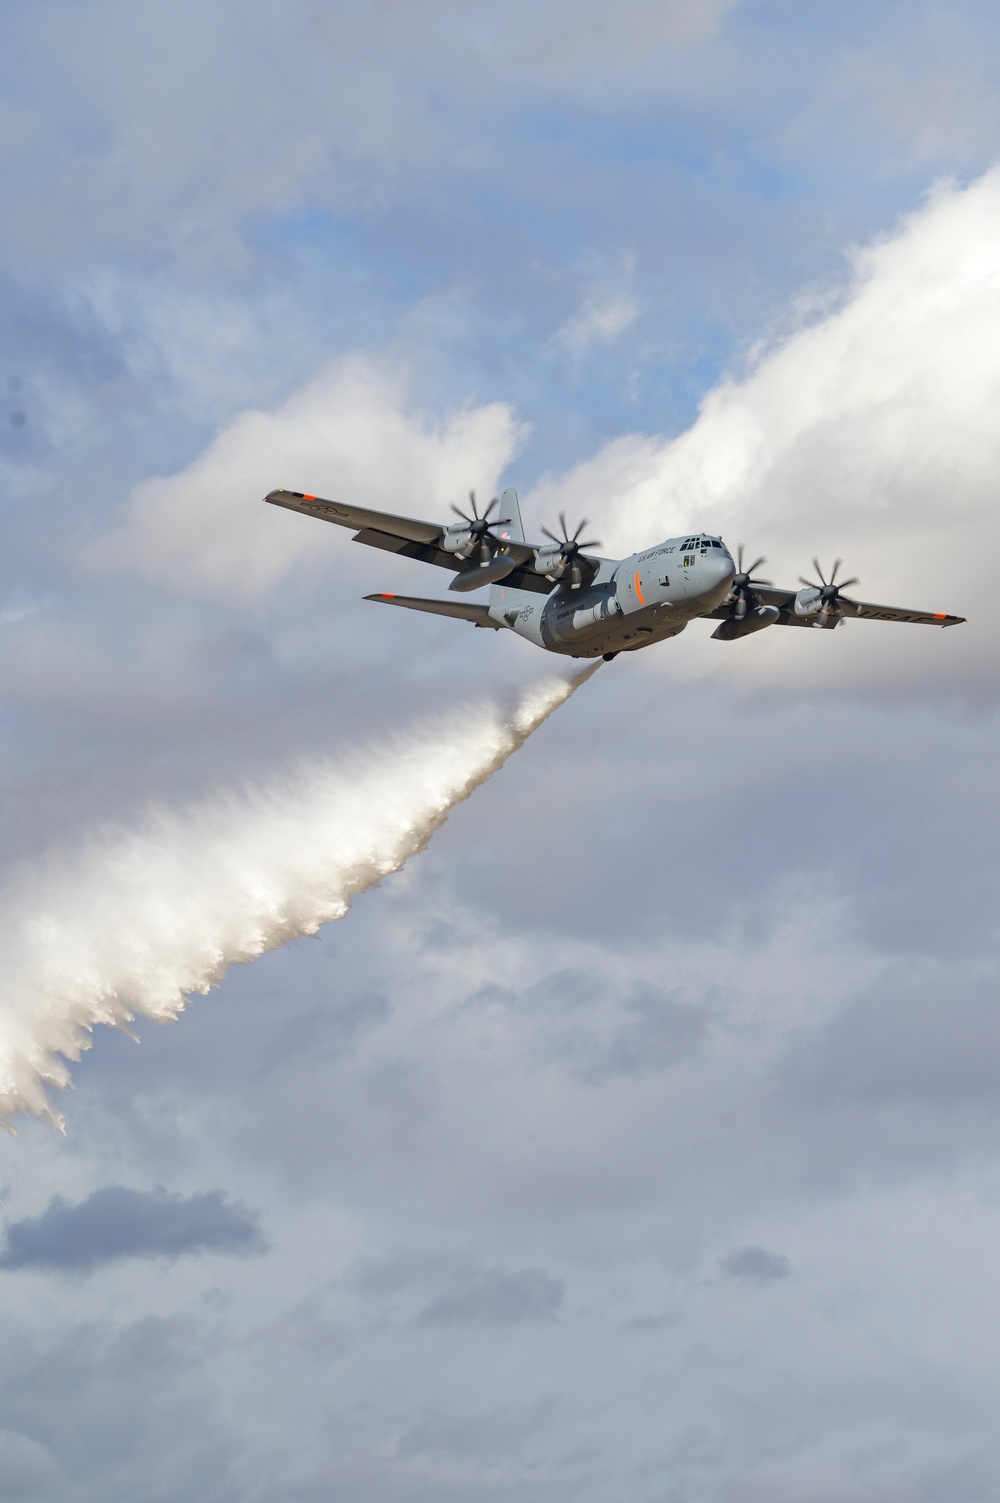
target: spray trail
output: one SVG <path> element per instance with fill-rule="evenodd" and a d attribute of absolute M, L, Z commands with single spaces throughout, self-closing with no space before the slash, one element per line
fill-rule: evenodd
<path fill-rule="evenodd" d="M 68 1060 L 78 1059 L 96 1023 L 124 1026 L 138 1013 L 163 1022 L 177 1017 L 189 995 L 208 991 L 233 966 L 345 915 L 352 899 L 424 848 L 451 810 L 491 776 L 543 721 L 594 672 L 598 663 L 571 679 L 549 678 L 525 692 L 512 715 L 482 705 L 399 739 L 394 747 L 340 761 L 315 764 L 284 780 L 205 801 L 180 814 L 157 814 L 136 832 L 106 832 L 70 858 L 57 858 L 13 884 L 0 902 L 4 963 L 0 991 L 0 1123 L 19 1110 L 64 1125 L 47 1098 L 46 1087 L 69 1084 Z"/>

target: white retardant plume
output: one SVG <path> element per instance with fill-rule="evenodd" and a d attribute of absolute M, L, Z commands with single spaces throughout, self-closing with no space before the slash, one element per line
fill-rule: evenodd
<path fill-rule="evenodd" d="M 138 832 L 108 832 L 71 857 L 54 857 L 41 869 L 17 877 L 0 903 L 5 960 L 0 992 L 0 1122 L 22 1110 L 64 1125 L 47 1098 L 46 1086 L 69 1084 L 67 1060 L 78 1059 L 95 1024 L 123 1025 L 139 1014 L 161 1021 L 175 1020 L 190 994 L 207 992 L 230 968 L 346 915 L 352 899 L 421 851 L 452 809 L 489 778 L 544 720 L 596 671 L 599 661 L 570 679 L 548 678 L 524 692 L 512 715 L 482 704 L 426 729 L 401 735 L 394 745 L 336 762 L 313 764 L 284 780 L 203 801 L 181 814 L 156 814 Z"/>

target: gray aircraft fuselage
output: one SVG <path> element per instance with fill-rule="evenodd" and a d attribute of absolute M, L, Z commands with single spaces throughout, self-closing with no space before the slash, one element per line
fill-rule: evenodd
<path fill-rule="evenodd" d="M 718 607 L 727 597 L 737 568 L 731 555 L 718 536 L 676 537 L 621 560 L 597 558 L 598 570 L 590 583 L 575 590 L 563 584 L 547 595 L 495 584 L 490 589 L 489 615 L 493 620 L 547 650 L 576 657 L 598 657 L 650 644 L 680 634 L 690 621 Z"/>

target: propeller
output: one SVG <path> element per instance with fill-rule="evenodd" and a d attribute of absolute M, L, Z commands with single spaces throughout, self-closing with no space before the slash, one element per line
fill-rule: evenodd
<path fill-rule="evenodd" d="M 464 547 L 461 555 L 472 560 L 478 548 L 480 568 L 488 566 L 502 542 L 492 533 L 489 519 L 495 507 L 499 506 L 499 497 L 493 497 L 482 514 L 478 513 L 474 489 L 469 491 L 469 501 L 472 513 L 471 517 L 454 504 L 451 509 L 467 524 L 470 535 L 470 541 L 467 552 Z"/>
<path fill-rule="evenodd" d="M 569 535 L 564 511 L 559 513 L 559 519 L 562 536 L 558 536 L 545 527 L 541 529 L 542 533 L 559 546 L 560 562 L 548 572 L 560 581 L 568 574 L 571 589 L 575 590 L 581 587 L 584 577 L 584 568 L 580 556 L 584 549 L 603 546 L 598 540 L 580 541 L 580 535 L 589 524 L 587 519 L 583 519 L 572 536 Z"/>
<path fill-rule="evenodd" d="M 744 570 L 743 564 L 744 546 L 740 543 L 737 550 L 737 571 L 732 581 L 731 591 L 736 600 L 732 619 L 741 620 L 745 618 L 750 601 L 753 597 L 754 586 L 768 585 L 772 582 L 763 578 L 753 579 L 754 571 L 767 561 L 762 555 Z"/>
<path fill-rule="evenodd" d="M 859 583 L 859 579 L 855 577 L 837 582 L 836 578 L 843 561 L 839 558 L 834 561 L 828 581 L 825 577 L 817 559 L 811 561 L 820 581 L 819 585 L 799 575 L 799 582 L 805 586 L 818 591 L 821 604 L 820 614 L 825 622 L 831 608 L 835 608 L 841 603 L 854 606 L 855 602 L 842 595 L 843 590 Z"/>

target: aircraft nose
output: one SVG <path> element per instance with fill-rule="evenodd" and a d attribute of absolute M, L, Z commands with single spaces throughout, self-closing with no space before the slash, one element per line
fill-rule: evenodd
<path fill-rule="evenodd" d="M 736 569 L 734 561 L 727 553 L 713 553 L 709 565 L 710 571 L 717 584 L 728 583 L 735 577 Z"/>

